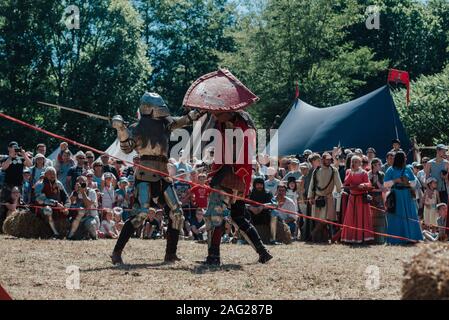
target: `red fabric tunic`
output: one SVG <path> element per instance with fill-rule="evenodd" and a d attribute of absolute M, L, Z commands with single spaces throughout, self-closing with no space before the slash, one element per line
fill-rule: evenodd
<path fill-rule="evenodd" d="M 241 159 L 240 163 L 236 163 L 230 164 L 233 168 L 236 175 L 241 178 L 245 185 L 245 198 L 248 194 L 251 186 L 252 174 L 252 158 L 248 151 L 250 143 L 246 137 L 244 140 L 243 150 L 234 151 L 236 154 L 236 159 Z M 222 159 L 221 164 L 214 163 L 212 166 L 212 170 L 209 174 L 209 178 L 210 177 L 214 176 L 225 164 L 226 154 L 226 146 L 227 142 L 225 136 L 225 127 L 220 125 L 216 128 L 221 132 L 222 140 Z M 244 134 L 246 130 L 251 128 L 244 120 L 239 117 L 233 123 L 235 129 L 240 128 Z M 250 142 L 255 144 L 255 136 L 253 136 L 254 141 Z M 219 156 L 216 150 L 215 157 Z"/>
<path fill-rule="evenodd" d="M 347 226 L 373 231 L 371 211 L 370 204 L 363 202 L 363 194 L 367 193 L 367 191 L 357 189 L 354 187 L 362 185 L 370 186 L 368 174 L 366 171 L 362 170 L 358 172 L 353 172 L 349 169 L 346 175 L 344 185 L 351 188 L 345 212 L 343 224 L 346 226 L 342 229 L 341 241 L 349 243 L 360 243 L 374 240 L 374 236 L 373 233 L 367 231 L 357 230 L 346 227 Z"/>

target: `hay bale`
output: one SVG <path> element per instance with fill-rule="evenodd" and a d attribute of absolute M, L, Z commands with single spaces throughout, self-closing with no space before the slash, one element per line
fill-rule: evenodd
<path fill-rule="evenodd" d="M 53 234 L 51 229 L 48 224 L 43 218 L 39 217 L 34 213 L 27 210 L 18 210 L 10 215 L 4 222 L 3 227 L 3 232 L 9 235 L 21 238 L 50 238 Z M 55 224 L 58 231 L 62 234 L 66 234 L 69 228 L 68 224 L 67 219 L 60 218 L 55 220 Z"/>
<path fill-rule="evenodd" d="M 449 299 L 449 244 L 435 243 L 436 244 L 426 245 L 419 254 L 415 255 L 411 260 L 405 264 L 405 270 L 402 288 L 402 300 L 442 300 Z"/>

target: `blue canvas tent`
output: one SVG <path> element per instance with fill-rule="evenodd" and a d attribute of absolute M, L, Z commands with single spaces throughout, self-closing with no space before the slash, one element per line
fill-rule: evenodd
<path fill-rule="evenodd" d="M 377 152 L 377 156 L 384 160 L 386 154 L 391 148 L 391 140 L 399 137 L 403 149 L 408 155 L 408 160 L 411 161 L 410 144 L 409 139 L 400 120 L 388 86 L 384 86 L 368 94 L 350 102 L 335 106 L 324 108 L 317 108 L 297 99 L 295 103 L 279 128 L 277 133 L 271 141 L 269 147 L 273 152 L 276 142 L 278 143 L 278 155 L 291 155 L 302 154 L 305 149 L 310 149 L 317 152 L 329 151 L 339 145 L 344 148 L 361 148 L 365 152 L 368 147 L 374 147 Z"/>

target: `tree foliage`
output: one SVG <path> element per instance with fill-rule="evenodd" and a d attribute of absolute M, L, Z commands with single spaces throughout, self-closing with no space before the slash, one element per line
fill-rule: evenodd
<path fill-rule="evenodd" d="M 62 1 L 0 0 L 0 110 L 73 139 L 103 149 L 114 140 L 114 132 L 106 122 L 37 105 L 36 101 L 45 101 L 110 116 L 118 113 L 129 119 L 134 116 L 141 94 L 146 90 L 157 91 L 165 98 L 175 113 L 179 113 L 185 92 L 195 79 L 220 67 L 227 67 L 262 99 L 250 110 L 260 127 L 271 127 L 277 115 L 285 115 L 294 98 L 295 82 L 299 82 L 300 98 L 316 106 L 335 105 L 363 95 L 385 84 L 388 68 L 409 70 L 412 80 L 412 107 L 403 107 L 403 92 L 395 93 L 401 116 L 409 133 L 423 143 L 446 140 L 444 119 L 447 97 L 441 89 L 446 90 L 448 71 L 444 69 L 449 57 L 449 0 L 249 0 L 115 0 L 93 1 L 84 0 Z M 10 139 L 18 140 L 29 148 L 42 141 L 54 146 L 57 141 L 0 119 L 2 130 L 0 147 L 4 147 Z M 80 7 L 80 29 L 68 30 L 62 18 L 64 10 L 69 4 Z M 366 28 L 367 8 L 375 4 L 380 10 L 380 28 L 370 30 Z"/>
<path fill-rule="evenodd" d="M 38 2 L 27 0 L 3 0 L 0 11 L 3 22 L 0 28 L 0 78 L 5 79 L 0 89 L 0 108 L 7 111 L 11 115 L 39 125 L 72 139 L 103 148 L 109 143 L 112 132 L 107 123 L 74 114 L 38 106 L 36 102 L 40 100 L 78 108 L 94 113 L 108 115 L 120 113 L 126 116 L 134 115 L 139 97 L 144 88 L 150 69 L 145 54 L 145 44 L 140 41 L 142 24 L 138 14 L 128 1 L 123 0 L 58 2 L 47 0 Z M 46 138 L 10 125 L 5 125 L 4 138 L 19 139 L 27 144 L 39 141 L 55 142 Z M 63 11 L 70 4 L 78 6 L 80 10 L 80 29 L 70 29 L 64 24 Z"/>
<path fill-rule="evenodd" d="M 449 113 L 449 65 L 441 73 L 429 76 L 421 76 L 411 83 L 411 102 L 409 106 L 406 105 L 405 93 L 405 89 L 396 90 L 393 96 L 402 121 L 410 137 L 415 137 L 419 144 L 429 146 L 441 143 L 449 143 L 449 127 L 447 117 Z"/>
<path fill-rule="evenodd" d="M 146 0 L 138 2 L 137 6 L 144 21 L 144 39 L 148 47 L 147 56 L 153 68 L 149 81 L 149 87 L 163 96 L 176 113 L 181 106 L 185 93 L 194 80 L 202 75 L 216 70 L 219 65 L 219 52 L 235 52 L 234 38 L 226 31 L 236 22 L 233 13 L 234 7 L 225 0 Z"/>

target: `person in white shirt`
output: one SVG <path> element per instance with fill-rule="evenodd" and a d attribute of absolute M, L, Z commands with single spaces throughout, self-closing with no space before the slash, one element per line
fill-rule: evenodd
<path fill-rule="evenodd" d="M 275 200 L 277 203 L 277 207 L 283 209 L 293 212 L 297 212 L 297 205 L 291 199 L 286 196 L 287 192 L 286 184 L 282 183 L 278 185 Z M 298 215 L 277 210 L 273 210 L 271 213 L 272 217 L 276 217 L 280 219 L 286 223 L 289 227 L 292 235 L 294 235 L 296 232 Z M 276 228 L 271 227 L 271 241 L 275 243 L 276 237 Z"/>

